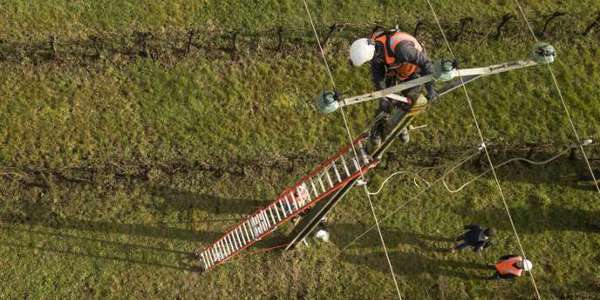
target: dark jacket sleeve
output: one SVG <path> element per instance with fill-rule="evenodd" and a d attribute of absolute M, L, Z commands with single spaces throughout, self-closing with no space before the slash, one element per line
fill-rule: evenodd
<path fill-rule="evenodd" d="M 375 86 L 376 90 L 379 90 L 387 88 L 386 84 L 385 75 L 385 64 L 381 61 L 380 61 L 376 59 L 371 62 L 371 70 L 373 82 Z"/>
<path fill-rule="evenodd" d="M 430 59 L 429 59 L 424 51 L 419 51 L 416 56 L 416 60 L 413 63 L 419 66 L 421 70 L 421 74 L 424 75 L 428 75 L 433 73 L 433 65 Z"/>
<path fill-rule="evenodd" d="M 417 54 L 417 57 L 416 64 L 420 67 L 421 71 L 421 75 L 425 76 L 433 73 L 433 65 L 431 61 L 423 51 Z M 433 81 L 428 82 L 425 86 L 427 90 L 428 94 L 433 94 L 433 87 L 434 89 Z"/>
<path fill-rule="evenodd" d="M 379 43 L 376 43 L 375 48 L 375 53 L 373 58 L 371 61 L 371 71 L 373 82 L 375 86 L 376 90 L 379 90 L 387 88 L 386 79 L 385 77 L 386 71 L 383 45 Z"/>
<path fill-rule="evenodd" d="M 424 51 L 417 51 L 416 55 L 412 55 L 408 53 L 400 53 L 402 48 L 400 48 L 400 51 L 396 53 L 397 57 L 409 58 L 407 62 L 415 64 L 419 66 L 421 75 L 425 76 L 433 73 L 433 66 L 432 62 Z M 425 85 L 425 86 L 429 95 L 433 92 L 434 85 L 433 87 L 433 80 Z"/>

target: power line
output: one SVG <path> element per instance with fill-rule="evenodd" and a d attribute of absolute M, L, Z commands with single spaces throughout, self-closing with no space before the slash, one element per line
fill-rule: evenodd
<path fill-rule="evenodd" d="M 600 185 L 595 175 L 590 163 L 587 155 L 583 147 L 580 136 L 575 126 L 562 92 L 558 84 L 557 79 L 554 73 L 551 65 L 547 63 L 547 66 L 553 82 L 559 96 L 562 105 L 576 139 L 576 141 L 579 145 L 580 150 L 583 156 L 589 170 L 598 192 L 600 193 Z M 526 25 L 534 39 L 539 44 L 539 40 L 535 34 L 521 5 L 518 0 L 514 0 Z"/>
<path fill-rule="evenodd" d="M 400 290 L 386 245 L 379 224 L 371 198 L 366 185 L 363 185 L 364 191 L 367 197 L 370 207 L 376 226 L 382 245 L 386 259 L 388 264 L 398 297 L 401 300 L 402 300 L 402 296 Z M 309 7 L 308 6 L 306 0 L 303 0 L 304 5 L 318 45 L 320 52 L 328 73 L 333 89 L 336 89 L 335 81 L 326 58 L 325 53 L 320 42 L 319 36 L 311 16 Z M 352 136 L 345 113 L 344 108 L 340 108 L 345 127 L 355 158 L 359 162 L 359 158 L 356 149 L 354 145 Z M 364 182 L 364 175 L 361 168 L 359 170 L 361 178 Z"/>
<path fill-rule="evenodd" d="M 509 220 L 524 260 L 526 259 L 526 255 L 520 239 L 503 191 L 488 150 L 485 144 L 485 139 L 476 116 L 470 96 L 461 76 L 460 75 L 460 71 L 458 71 L 458 76 L 463 84 L 462 88 L 465 94 L 467 102 L 479 136 L 493 175 L 494 179 L 496 183 L 503 203 Z M 429 0 L 426 0 L 432 12 L 434 18 L 441 33 L 445 43 L 449 51 L 453 58 L 457 58 L 456 57 L 450 45 L 443 29 L 440 23 L 434 8 Z M 533 273 L 530 270 L 529 274 L 536 294 L 538 299 L 542 299 L 541 298 Z"/>

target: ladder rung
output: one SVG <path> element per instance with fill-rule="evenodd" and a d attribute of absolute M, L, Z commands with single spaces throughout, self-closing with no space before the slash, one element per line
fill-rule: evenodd
<path fill-rule="evenodd" d="M 334 186 L 334 184 L 329 173 L 330 168 L 328 168 L 325 170 L 325 174 L 328 182 L 330 186 L 330 188 L 333 188 Z"/>
<path fill-rule="evenodd" d="M 226 242 L 226 241 L 225 237 L 221 242 L 221 247 L 223 251 L 221 254 L 222 254 L 222 259 L 226 257 L 230 251 L 228 246 Z"/>
<path fill-rule="evenodd" d="M 253 240 L 253 237 L 250 233 L 247 228 L 247 220 L 245 220 L 245 221 L 241 223 L 241 225 L 242 229 L 245 234 L 245 235 L 248 239 L 249 240 Z"/>
<path fill-rule="evenodd" d="M 254 216 L 249 219 L 250 223 L 250 228 L 252 232 L 255 241 L 256 240 L 257 240 L 259 235 L 260 235 L 257 229 L 257 224 L 256 224 Z"/>
<path fill-rule="evenodd" d="M 295 195 L 294 197 L 294 192 L 292 191 L 288 194 L 290 194 L 290 198 L 292 199 L 291 203 L 292 202 L 296 208 L 295 207 L 295 211 L 299 210 L 301 206 L 300 206 L 296 200 Z"/>
<path fill-rule="evenodd" d="M 368 156 L 366 152 L 364 146 L 363 148 L 362 144 L 359 144 L 360 152 L 362 158 L 365 165 L 368 165 L 370 161 L 369 162 Z"/>
<path fill-rule="evenodd" d="M 232 253 L 236 251 L 237 250 L 237 246 L 230 233 L 228 234 L 227 234 L 226 238 L 229 243 L 230 247 L 231 247 L 231 251 Z"/>
<path fill-rule="evenodd" d="M 249 231 L 247 229 L 247 222 L 243 222 L 242 225 L 243 232 L 244 232 L 248 240 L 250 241 L 254 240 L 253 236 L 249 234 Z"/>
<path fill-rule="evenodd" d="M 246 244 L 242 236 L 240 236 L 238 229 L 240 228 L 236 228 L 234 231 L 234 235 L 237 239 L 240 245 L 239 249 L 240 248 L 242 248 Z"/>
<path fill-rule="evenodd" d="M 208 262 L 207 268 L 211 267 L 215 260 L 214 259 L 211 254 L 212 250 L 205 250 L 204 253 L 207 258 Z"/>
<path fill-rule="evenodd" d="M 243 246 L 237 237 L 234 231 L 230 232 L 231 240 L 233 240 L 236 252 L 238 250 Z"/>
<path fill-rule="evenodd" d="M 231 253 L 230 254 L 236 251 L 237 251 L 238 248 L 235 242 L 235 241 L 231 235 L 232 234 L 228 234 L 227 237 L 227 239 L 230 244 L 231 249 Z"/>
<path fill-rule="evenodd" d="M 208 251 L 207 250 L 208 254 L 209 257 L 212 265 L 213 264 L 218 260 L 215 256 L 214 253 L 214 247 L 210 247 L 212 248 Z"/>
<path fill-rule="evenodd" d="M 220 259 L 220 251 L 219 251 L 217 243 L 217 244 L 214 245 L 212 249 L 212 254 L 215 259 L 215 261 L 219 261 Z"/>
<path fill-rule="evenodd" d="M 299 202 L 301 207 L 303 207 L 307 204 L 306 203 L 310 201 L 310 195 L 306 187 L 306 185 L 304 182 L 303 184 L 297 187 L 296 189 L 296 193 L 298 196 L 299 197 L 298 202 Z"/>
<path fill-rule="evenodd" d="M 286 218 L 288 214 L 287 215 L 286 210 L 285 208 L 282 200 L 284 199 L 282 197 L 278 202 L 280 206 L 282 212 L 284 216 L 284 218 Z"/>
<path fill-rule="evenodd" d="M 242 247 L 245 245 L 246 245 L 246 241 L 243 236 L 244 235 L 241 235 L 239 231 L 240 229 L 239 227 L 235 229 L 234 232 L 236 236 L 241 243 Z"/>
<path fill-rule="evenodd" d="M 263 225 L 260 220 L 259 215 L 255 215 L 254 217 L 255 227 L 256 227 L 258 231 L 257 232 L 257 240 L 264 231 L 264 229 Z"/>
<path fill-rule="evenodd" d="M 262 215 L 265 222 L 264 222 L 269 230 L 271 226 L 271 223 L 267 215 L 266 210 L 263 209 L 261 212 L 261 216 Z"/>
<path fill-rule="evenodd" d="M 268 212 L 269 210 L 269 215 L 271 218 L 273 222 L 273 224 L 277 224 L 280 219 L 277 219 L 275 214 L 274 214 L 272 210 L 272 206 L 269 205 L 267 208 Z"/>
<path fill-rule="evenodd" d="M 338 183 L 342 181 L 341 177 L 336 164 L 334 160 L 333 165 L 333 169 L 336 176 L 336 180 L 337 178 Z"/>
<path fill-rule="evenodd" d="M 229 250 L 225 241 L 226 240 L 222 240 L 220 245 L 222 250 L 221 255 L 221 259 L 223 259 L 228 255 L 229 251 Z"/>
<path fill-rule="evenodd" d="M 319 194 L 316 188 L 315 184 L 312 178 L 311 177 L 310 181 L 315 198 L 319 197 L 320 193 Z"/>
<path fill-rule="evenodd" d="M 358 171 L 361 169 L 360 165 L 356 159 L 357 158 L 352 158 L 352 161 L 354 166 L 357 172 Z"/>
<path fill-rule="evenodd" d="M 324 193 L 325 191 L 326 193 L 327 189 L 326 191 L 325 186 L 321 177 L 321 175 L 319 175 L 318 180 L 321 187 Z"/>
<path fill-rule="evenodd" d="M 348 166 L 345 159 L 343 155 L 339 158 L 341 158 L 342 164 L 344 168 L 344 170 L 346 173 L 346 177 L 350 176 L 351 173 L 350 172 L 348 168 Z"/>
<path fill-rule="evenodd" d="M 220 260 L 224 259 L 227 253 L 227 250 L 225 245 L 224 240 L 223 240 L 219 242 L 219 253 Z"/>
<path fill-rule="evenodd" d="M 210 266 L 208 261 L 205 255 L 205 253 L 201 253 L 201 257 L 203 261 L 203 263 L 205 267 L 205 268 L 209 268 Z"/>
<path fill-rule="evenodd" d="M 232 238 L 235 242 L 236 246 L 236 251 L 243 247 L 243 244 L 239 238 L 236 234 L 235 231 L 232 231 Z"/>
<path fill-rule="evenodd" d="M 246 245 L 247 244 L 251 242 L 251 241 L 245 231 L 243 226 L 242 225 L 239 229 L 240 234 L 244 240 Z"/>
<path fill-rule="evenodd" d="M 303 191 L 301 186 L 299 186 L 291 193 L 296 196 L 294 196 L 299 209 L 303 207 L 305 204 L 305 197 L 302 195 L 304 195 L 302 191 Z"/>
<path fill-rule="evenodd" d="M 277 204 L 276 202 L 273 206 L 273 208 L 275 211 L 277 217 L 280 222 L 283 219 L 280 214 Z"/>
<path fill-rule="evenodd" d="M 258 220 L 260 225 L 261 225 L 261 231 L 262 229 L 261 235 L 265 232 L 267 232 L 269 228 L 269 224 L 267 219 L 266 221 L 264 214 L 263 215 L 264 211 L 261 211 L 258 216 Z"/>
<path fill-rule="evenodd" d="M 289 210 L 289 215 L 293 214 L 294 211 L 291 204 L 290 203 L 288 198 L 287 195 L 284 197 L 285 201 L 285 202 Z"/>
<path fill-rule="evenodd" d="M 217 255 L 219 251 L 218 251 L 217 247 L 213 247 L 210 252 L 213 260 L 213 263 L 215 263 L 219 261 L 220 259 L 218 255 Z"/>
<path fill-rule="evenodd" d="M 263 227 L 261 223 L 258 215 L 256 215 L 253 217 L 255 226 L 257 239 L 261 236 L 264 230 Z"/>
<path fill-rule="evenodd" d="M 231 234 L 231 238 L 234 242 L 235 247 L 236 251 L 243 247 L 243 245 L 236 235 L 234 230 L 233 232 L 232 230 Z"/>

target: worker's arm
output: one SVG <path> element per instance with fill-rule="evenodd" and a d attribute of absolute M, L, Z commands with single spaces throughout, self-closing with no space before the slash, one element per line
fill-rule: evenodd
<path fill-rule="evenodd" d="M 381 90 L 387 88 L 386 84 L 385 75 L 385 64 L 377 58 L 374 58 L 371 63 L 371 67 L 372 79 L 375 86 L 376 90 Z"/>
<path fill-rule="evenodd" d="M 402 57 L 407 60 L 407 62 L 415 64 L 419 66 L 420 70 L 420 74 L 423 76 L 433 74 L 433 66 L 432 62 L 424 51 L 416 51 L 416 53 L 408 53 L 403 51 L 401 46 L 399 53 L 395 53 L 397 57 Z M 436 98 L 437 94 L 434 89 L 433 80 L 425 85 L 427 90 L 428 98 Z"/>
<path fill-rule="evenodd" d="M 492 243 L 492 241 L 490 240 L 486 241 L 485 241 L 482 247 L 482 249 L 488 248 Z"/>
<path fill-rule="evenodd" d="M 479 253 L 484 249 L 489 247 L 491 243 L 491 241 L 487 240 L 489 241 L 480 241 L 474 249 L 475 252 Z"/>

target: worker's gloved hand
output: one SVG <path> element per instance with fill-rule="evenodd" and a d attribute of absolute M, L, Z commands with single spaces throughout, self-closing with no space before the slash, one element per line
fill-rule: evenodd
<path fill-rule="evenodd" d="M 333 93 L 334 93 L 333 97 L 334 95 L 334 100 L 339 101 L 341 100 L 342 96 L 342 95 L 338 90 L 334 90 Z"/>

